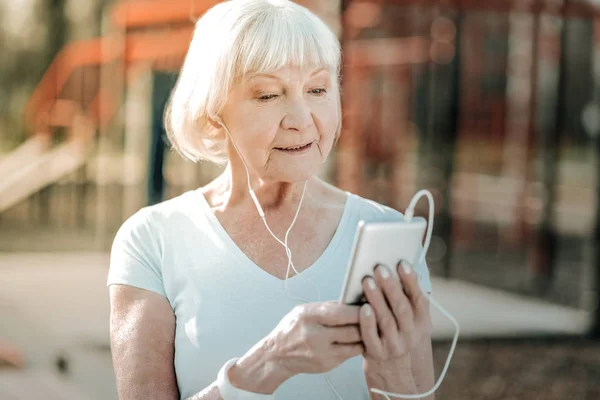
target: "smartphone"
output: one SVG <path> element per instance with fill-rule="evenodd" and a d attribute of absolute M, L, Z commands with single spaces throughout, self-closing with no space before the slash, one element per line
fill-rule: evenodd
<path fill-rule="evenodd" d="M 410 222 L 400 221 L 367 223 L 363 221 L 359 222 L 352 249 L 339 302 L 350 305 L 363 305 L 366 301 L 363 291 L 362 282 L 365 276 L 374 276 L 375 265 L 382 264 L 388 267 L 395 278 L 399 279 L 397 271 L 397 265 L 401 260 L 405 260 L 415 265 L 421 255 L 422 243 L 427 225 L 426 219 L 419 217 L 414 217 Z"/>

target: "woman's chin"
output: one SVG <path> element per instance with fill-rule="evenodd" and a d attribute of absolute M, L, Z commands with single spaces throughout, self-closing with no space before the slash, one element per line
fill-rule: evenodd
<path fill-rule="evenodd" d="M 282 157 L 278 159 L 273 158 L 274 163 L 275 165 L 272 164 L 269 169 L 271 179 L 282 182 L 301 182 L 309 179 L 318 173 L 323 164 L 323 161 L 320 153 L 315 149 L 310 154 L 306 154 L 300 157 Z"/>
<path fill-rule="evenodd" d="M 309 164 L 304 166 L 290 166 L 278 170 L 277 173 L 272 173 L 270 177 L 274 181 L 291 183 L 296 182 L 303 182 L 308 180 L 314 176 L 319 172 L 320 164 L 317 165 L 313 164 Z"/>
<path fill-rule="evenodd" d="M 286 182 L 290 183 L 307 181 L 317 174 L 318 170 L 317 169 L 313 170 L 309 170 L 301 171 L 293 173 L 285 173 L 281 175 L 281 179 L 277 179 L 281 182 Z"/>

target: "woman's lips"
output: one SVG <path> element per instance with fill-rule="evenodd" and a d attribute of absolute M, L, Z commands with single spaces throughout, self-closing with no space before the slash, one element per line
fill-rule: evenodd
<path fill-rule="evenodd" d="M 277 150 L 288 153 L 295 154 L 302 153 L 308 151 L 313 146 L 311 145 L 315 142 L 312 142 L 298 148 L 276 148 L 276 150 Z"/>

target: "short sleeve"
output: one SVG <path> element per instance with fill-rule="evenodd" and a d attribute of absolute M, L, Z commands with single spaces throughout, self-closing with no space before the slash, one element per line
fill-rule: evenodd
<path fill-rule="evenodd" d="M 124 284 L 155 292 L 166 297 L 162 276 L 160 243 L 156 229 L 152 225 L 148 208 L 143 208 L 125 221 L 118 231 L 114 239 L 111 250 L 109 271 L 107 281 L 107 286 L 114 284 Z"/>

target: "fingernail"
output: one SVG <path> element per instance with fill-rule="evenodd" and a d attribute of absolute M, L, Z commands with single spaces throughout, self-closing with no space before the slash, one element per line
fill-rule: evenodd
<path fill-rule="evenodd" d="M 411 268 L 408 264 L 407 262 L 403 261 L 401 264 L 402 267 L 405 274 L 407 275 L 411 274 Z"/>
<path fill-rule="evenodd" d="M 364 306 L 363 304 L 364 315 L 368 317 L 372 315 L 372 310 L 369 304 L 365 304 Z"/>
<path fill-rule="evenodd" d="M 390 275 L 389 271 L 388 270 L 385 266 L 379 266 L 379 271 L 383 279 L 387 279 Z"/>
<path fill-rule="evenodd" d="M 373 278 L 367 278 L 367 283 L 369 287 L 371 290 L 375 290 L 376 288 L 376 284 Z"/>

